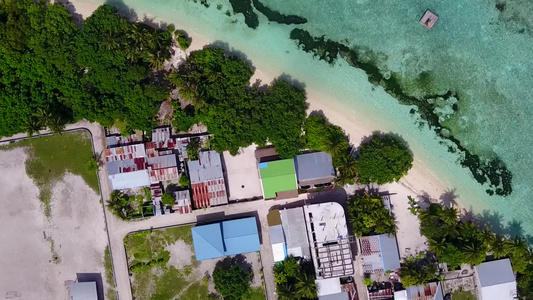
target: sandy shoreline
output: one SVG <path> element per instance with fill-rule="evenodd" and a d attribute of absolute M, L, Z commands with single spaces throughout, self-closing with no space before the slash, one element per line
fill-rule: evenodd
<path fill-rule="evenodd" d="M 413 166 L 408 175 L 398 182 L 384 186 L 390 193 L 394 194 L 391 199 L 397 210 L 401 209 L 401 213 L 396 213 L 399 225 L 398 240 L 409 239 L 410 246 L 403 247 L 400 241 L 400 252 L 402 256 L 410 252 L 404 248 L 424 248 L 425 238 L 412 234 L 412 230 L 418 227 L 418 220 L 414 217 L 401 217 L 403 210 L 408 210 L 407 195 L 420 199 L 429 199 L 434 202 L 438 202 L 450 189 L 447 185 L 438 178 L 415 156 Z M 319 88 L 312 86 L 306 86 L 307 96 L 309 104 L 309 111 L 322 111 L 330 122 L 343 128 L 354 146 L 358 146 L 363 138 L 379 128 L 379 125 L 368 121 L 362 122 L 356 115 L 351 113 L 352 109 L 338 100 L 326 94 L 321 92 Z M 203 37 L 200 33 L 188 28 L 187 32 L 192 38 L 191 47 L 185 51 L 175 48 L 175 55 L 168 64 L 175 66 L 185 59 L 188 54 L 214 42 Z M 86 18 L 100 5 L 79 0 L 70 1 L 76 7 L 76 12 Z M 269 74 L 257 68 L 251 82 L 258 79 L 265 83 L 269 83 L 281 74 Z M 462 211 L 463 207 L 457 201 L 455 205 Z M 157 17 L 152 21 L 158 21 Z"/>

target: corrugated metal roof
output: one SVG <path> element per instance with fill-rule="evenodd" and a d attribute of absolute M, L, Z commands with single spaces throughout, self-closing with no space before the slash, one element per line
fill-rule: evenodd
<path fill-rule="evenodd" d="M 159 156 L 155 157 L 148 157 L 147 160 L 148 163 L 152 169 L 161 169 L 173 167 L 177 167 L 177 163 L 176 156 L 172 154 L 172 155 Z"/>
<path fill-rule="evenodd" d="M 349 300 L 349 296 L 348 293 L 344 292 L 339 292 L 341 293 L 332 294 L 318 297 L 319 300 Z"/>
<path fill-rule="evenodd" d="M 407 297 L 406 299 L 411 300 L 443 300 L 443 294 L 442 287 L 440 282 L 432 282 L 424 285 L 414 286 L 409 287 L 405 290 Z M 396 292 L 395 297 L 396 299 Z"/>
<path fill-rule="evenodd" d="M 224 179 L 223 174 L 221 161 L 220 154 L 215 151 L 205 151 L 199 153 L 199 160 L 189 161 L 188 166 L 190 177 L 191 184 L 206 182 L 211 180 L 220 179 Z"/>
<path fill-rule="evenodd" d="M 106 158 L 106 162 L 130 159 L 143 157 L 147 157 L 146 156 L 145 148 L 143 144 L 134 144 L 136 145 L 131 145 L 120 147 L 113 148 L 109 148 L 105 150 Z"/>
<path fill-rule="evenodd" d="M 191 229 L 196 259 L 199 261 L 207 259 L 223 257 L 224 256 L 240 254 L 259 251 L 260 247 L 256 217 L 250 217 L 241 219 L 226 221 L 219 223 L 194 227 Z"/>
<path fill-rule="evenodd" d="M 284 234 L 286 242 L 288 255 L 292 255 L 296 257 L 302 257 L 307 259 L 311 259 L 310 249 L 307 234 L 306 223 L 302 207 L 295 208 L 281 210 L 280 212 Z"/>
<path fill-rule="evenodd" d="M 108 172 L 109 175 L 132 172 L 143 170 L 147 169 L 146 168 L 145 158 L 136 158 L 132 159 L 128 159 L 116 161 L 112 161 L 107 164 Z"/>
<path fill-rule="evenodd" d="M 74 282 L 69 285 L 69 289 L 70 299 L 73 300 L 98 300 L 96 284 L 96 282 Z"/>
<path fill-rule="evenodd" d="M 174 192 L 175 196 L 175 203 L 173 207 L 173 209 L 177 212 L 181 214 L 191 213 L 192 211 L 192 207 L 190 197 L 189 190 L 180 190 L 182 191 L 178 191 Z"/>
<path fill-rule="evenodd" d="M 226 190 L 225 183 L 223 179 L 217 179 L 205 182 L 193 184 L 191 186 L 195 208 L 200 208 L 218 205 L 227 204 L 228 202 Z"/>
<path fill-rule="evenodd" d="M 335 176 L 335 171 L 332 164 L 332 158 L 330 154 L 323 152 L 316 152 L 312 153 L 302 154 L 295 157 L 294 160 L 298 182 L 303 181 L 321 179 L 325 179 L 325 183 L 331 181 Z"/>
<path fill-rule="evenodd" d="M 400 268 L 399 253 L 395 236 L 389 236 L 386 234 L 372 236 L 362 237 L 359 239 L 360 243 L 361 253 L 363 257 L 363 268 L 365 272 L 370 273 L 377 271 L 391 271 Z"/>

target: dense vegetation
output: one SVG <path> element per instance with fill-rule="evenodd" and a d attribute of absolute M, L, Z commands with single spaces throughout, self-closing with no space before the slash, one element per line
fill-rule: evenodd
<path fill-rule="evenodd" d="M 276 292 L 279 300 L 309 299 L 313 299 L 317 298 L 317 287 L 315 281 L 314 269 L 307 263 L 302 264 L 295 258 L 289 255 L 283 262 L 276 264 L 273 268 L 276 285 Z"/>
<path fill-rule="evenodd" d="M 359 155 L 357 159 L 358 179 L 359 183 L 366 184 L 373 183 L 382 184 L 397 181 L 406 174 L 412 166 L 413 158 L 409 148 L 398 138 L 393 135 L 389 134 L 381 136 L 374 133 L 369 142 L 361 145 Z"/>
<path fill-rule="evenodd" d="M 24 131 L 34 133 L 44 126 L 61 128 L 62 124 L 82 119 L 97 121 L 106 127 L 118 120 L 125 121 L 131 128 L 147 130 L 153 126 L 153 119 L 158 109 L 158 104 L 168 96 L 169 89 L 155 81 L 152 70 L 161 68 L 164 61 L 170 57 L 172 34 L 168 31 L 157 30 L 139 23 L 132 23 L 118 15 L 116 9 L 107 5 L 100 6 L 79 28 L 63 5 L 30 0 L 8 0 L 0 2 L 0 115 L 0 136 L 7 136 Z"/>
<path fill-rule="evenodd" d="M 233 258 L 228 257 L 222 261 L 218 262 L 213 272 L 213 279 L 216 291 L 226 300 L 241 300 L 251 292 L 250 284 L 253 278 L 253 273 L 251 269 L 243 267 L 247 265 L 245 261 L 238 261 L 240 260 L 239 256 Z"/>
<path fill-rule="evenodd" d="M 392 234 L 396 232 L 396 227 L 394 219 L 384 205 L 383 202 L 379 196 L 373 196 L 368 194 L 358 195 L 352 196 L 348 203 L 349 221 L 355 234 L 359 236 L 365 236 L 371 234 Z"/>
<path fill-rule="evenodd" d="M 447 263 L 450 269 L 455 269 L 464 263 L 477 265 L 486 260 L 487 254 L 496 259 L 509 258 L 517 276 L 520 296 L 526 299 L 533 299 L 533 270 L 532 257 L 528 246 L 524 239 L 519 237 L 510 237 L 493 233 L 486 228 L 482 230 L 472 222 L 459 220 L 457 209 L 444 207 L 437 204 L 431 204 L 427 210 L 418 209 L 414 211 L 418 216 L 421 222 L 421 234 L 428 238 L 430 251 L 435 254 L 439 262 Z"/>
<path fill-rule="evenodd" d="M 268 141 L 274 145 L 282 158 L 290 158 L 298 154 L 301 147 L 300 137 L 306 114 L 306 100 L 305 91 L 282 80 L 277 80 L 267 87 L 255 85 L 250 87 L 249 82 L 253 72 L 250 66 L 238 58 L 226 56 L 223 49 L 215 48 L 208 48 L 198 51 L 192 52 L 183 66 L 167 78 L 178 87 L 180 96 L 185 100 L 191 102 L 194 107 L 194 112 L 176 107 L 177 117 L 173 122 L 185 130 L 192 122 L 200 121 L 209 128 L 209 132 L 215 135 L 211 144 L 218 153 L 228 149 L 232 154 L 236 154 L 239 148 L 248 146 L 253 143 L 264 145 Z"/>
<path fill-rule="evenodd" d="M 343 129 L 338 126 L 330 124 L 325 117 L 318 115 L 311 115 L 306 120 L 304 126 L 304 135 L 303 139 L 305 148 L 313 150 L 328 152 L 332 157 L 333 166 L 337 168 L 339 172 L 337 180 L 337 184 L 341 186 L 354 183 L 357 172 L 357 168 L 355 159 L 351 153 L 351 147 Z"/>
<path fill-rule="evenodd" d="M 437 262 L 430 257 L 415 258 L 414 256 L 405 258 L 400 271 L 401 281 L 404 288 L 412 286 L 422 285 L 428 282 L 436 279 L 438 271 Z"/>

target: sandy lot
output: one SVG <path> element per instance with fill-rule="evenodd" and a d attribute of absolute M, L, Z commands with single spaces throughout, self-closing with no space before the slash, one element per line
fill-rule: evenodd
<path fill-rule="evenodd" d="M 26 174 L 25 169 L 26 154 L 22 148 L 0 152 L 0 202 L 3 208 L 0 212 L 0 227 L 4 230 L 0 231 L 0 267 L 2 271 L 0 278 L 0 298 L 16 294 L 20 300 L 64 300 L 68 299 L 68 291 L 65 284 L 77 278 L 77 273 L 96 273 L 101 274 L 105 289 L 105 275 L 103 263 L 104 250 L 107 245 L 107 239 L 103 214 L 100 198 L 79 176 L 67 175 L 53 189 L 50 220 L 45 217 L 38 198 L 38 189 Z"/>
<path fill-rule="evenodd" d="M 254 145 L 245 148 L 241 148 L 239 154 L 235 156 L 231 156 L 228 151 L 223 152 L 223 156 L 227 177 L 227 183 L 229 191 L 229 200 L 250 199 L 254 197 L 262 197 L 262 190 L 255 155 L 256 146 Z"/>

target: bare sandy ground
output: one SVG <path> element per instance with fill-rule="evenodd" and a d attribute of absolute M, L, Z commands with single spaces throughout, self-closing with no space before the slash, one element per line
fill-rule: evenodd
<path fill-rule="evenodd" d="M 68 174 L 53 188 L 51 216 L 49 220 L 45 217 L 38 198 L 38 189 L 26 174 L 25 169 L 26 154 L 21 147 L 8 151 L 0 151 L 0 202 L 3 208 L 0 212 L 0 238 L 1 242 L 0 247 L 0 298 L 10 295 L 20 295 L 19 300 L 59 300 L 68 299 L 68 291 L 64 283 L 77 278 L 77 273 L 101 273 L 105 287 L 105 275 L 103 263 L 104 250 L 107 245 L 104 220 L 100 198 L 91 188 L 87 186 L 81 177 Z"/>
<path fill-rule="evenodd" d="M 229 200 L 233 200 L 250 199 L 254 197 L 262 197 L 262 191 L 257 163 L 255 155 L 256 145 L 253 145 L 246 148 L 241 148 L 238 155 L 233 156 L 227 151 L 223 152 L 223 157 L 226 171 L 229 196 Z"/>

